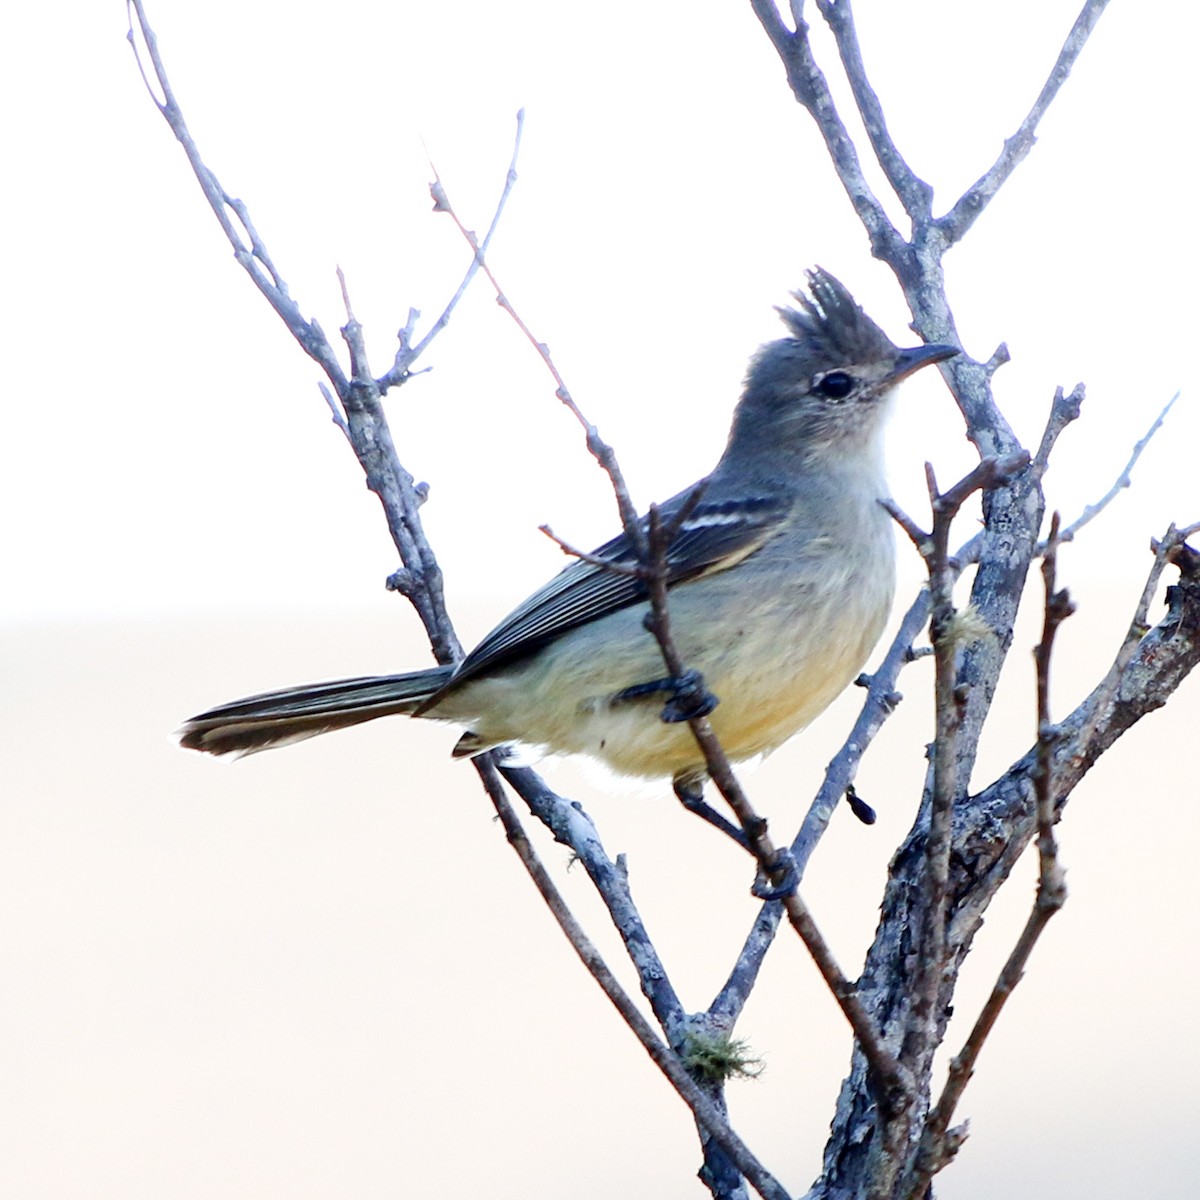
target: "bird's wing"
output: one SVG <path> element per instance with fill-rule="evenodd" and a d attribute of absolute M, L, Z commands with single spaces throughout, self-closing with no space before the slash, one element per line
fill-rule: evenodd
<path fill-rule="evenodd" d="M 525 655 L 570 630 L 646 599 L 646 583 L 632 575 L 580 560 L 567 567 L 524 601 L 467 656 L 447 686 L 448 690 L 499 665 Z M 759 496 L 732 500 L 702 500 L 690 511 L 671 543 L 665 556 L 668 588 L 706 573 L 727 569 L 761 547 L 781 528 L 790 508 L 790 500 L 775 496 Z M 625 568 L 637 566 L 636 553 L 624 531 L 590 555 Z M 686 491 L 666 502 L 660 509 L 664 523 L 669 523 L 692 495 Z"/>

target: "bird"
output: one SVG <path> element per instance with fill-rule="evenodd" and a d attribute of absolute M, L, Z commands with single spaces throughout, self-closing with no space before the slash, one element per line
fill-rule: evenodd
<path fill-rule="evenodd" d="M 674 534 L 663 557 L 671 629 L 682 660 L 701 679 L 713 729 L 732 763 L 771 753 L 817 717 L 858 675 L 889 617 L 895 586 L 895 547 L 884 468 L 884 427 L 898 383 L 916 371 L 960 352 L 949 344 L 898 348 L 833 275 L 815 267 L 790 306 L 776 308 L 787 334 L 760 347 L 749 364 L 724 451 L 708 476 L 659 506 L 662 525 Z M 621 776 L 670 780 L 680 800 L 696 800 L 707 777 L 705 760 L 684 718 L 703 710 L 662 704 L 685 683 L 668 677 L 659 645 L 647 627 L 648 595 L 634 540 L 624 531 L 588 555 L 578 558 L 525 600 L 456 665 L 291 687 L 225 703 L 188 719 L 178 733 L 181 746 L 215 755 L 252 753 L 396 713 L 464 727 L 452 756 L 465 759 L 514 742 L 545 753 L 589 755 Z"/>

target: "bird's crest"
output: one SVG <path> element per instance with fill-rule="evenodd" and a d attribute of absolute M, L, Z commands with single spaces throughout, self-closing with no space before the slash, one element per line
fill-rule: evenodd
<path fill-rule="evenodd" d="M 800 308 L 778 307 L 777 311 L 795 339 L 808 345 L 823 358 L 835 363 L 864 363 L 889 358 L 896 353 L 894 345 L 883 331 L 856 303 L 844 284 L 819 267 L 807 272 L 809 291 L 792 293 Z"/>

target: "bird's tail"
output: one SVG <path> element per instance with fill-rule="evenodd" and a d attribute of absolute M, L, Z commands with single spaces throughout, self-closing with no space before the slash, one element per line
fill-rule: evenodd
<path fill-rule="evenodd" d="M 248 697 L 215 707 L 186 721 L 178 733 L 181 746 L 218 755 L 243 755 L 283 745 L 387 715 L 411 713 L 443 686 L 453 672 L 451 667 L 439 667 L 407 674 L 356 678 L 290 688 Z"/>

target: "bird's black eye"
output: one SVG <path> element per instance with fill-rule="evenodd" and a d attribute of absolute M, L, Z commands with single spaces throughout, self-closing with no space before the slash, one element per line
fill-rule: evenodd
<path fill-rule="evenodd" d="M 816 380 L 814 384 L 814 390 L 819 394 L 831 400 L 840 400 L 846 398 L 854 387 L 855 380 L 846 372 L 834 370 L 827 373 Z"/>

